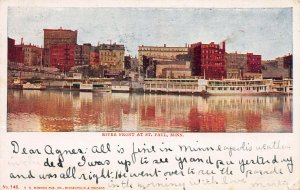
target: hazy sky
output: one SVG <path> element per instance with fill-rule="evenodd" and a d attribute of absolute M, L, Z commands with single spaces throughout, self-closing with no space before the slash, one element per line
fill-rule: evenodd
<path fill-rule="evenodd" d="M 23 37 L 25 43 L 33 43 L 39 45 L 43 45 L 43 28 L 60 28 L 78 30 L 78 44 L 87 43 L 91 43 L 95 46 L 98 42 L 103 43 L 109 43 L 109 40 L 119 43 L 124 44 L 127 50 L 127 54 L 136 55 L 138 54 L 137 50 L 139 45 L 149 45 L 160 46 L 164 44 L 168 46 L 182 46 L 200 41 L 204 43 L 226 41 L 226 52 L 233 52 L 237 51 L 242 53 L 251 52 L 262 55 L 262 59 L 272 59 L 292 52 L 292 8 L 262 9 L 215 9 L 193 8 L 36 8 L 24 7 L 20 8 L 12 7 L 8 9 L 8 36 L 12 38 L 16 39 L 16 43 L 20 43 L 20 38 Z"/>

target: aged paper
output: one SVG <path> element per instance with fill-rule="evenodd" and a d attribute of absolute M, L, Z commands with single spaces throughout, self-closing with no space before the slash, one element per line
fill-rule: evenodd
<path fill-rule="evenodd" d="M 186 1 L 90 1 L 31 1 L 0 1 L 1 8 L 0 59 L 2 68 L 0 78 L 1 101 L 0 130 L 0 189 L 242 189 L 261 189 L 296 190 L 300 189 L 299 116 L 299 65 L 300 1 Z M 150 94 L 136 96 L 122 93 L 105 94 L 56 91 L 13 91 L 8 89 L 8 38 L 23 38 L 25 45 L 31 42 L 43 46 L 43 29 L 60 28 L 78 30 L 77 39 L 78 44 L 90 43 L 94 45 L 118 43 L 125 45 L 126 53 L 138 58 L 138 46 L 180 46 L 184 48 L 196 42 L 226 42 L 226 52 L 253 53 L 261 54 L 263 60 L 274 59 L 289 53 L 293 55 L 293 95 L 274 95 L 252 96 L 237 95 L 231 96 L 215 96 L 204 98 L 197 96 Z M 204 71 L 207 78 L 211 73 Z M 144 74 L 151 75 L 151 71 Z"/>

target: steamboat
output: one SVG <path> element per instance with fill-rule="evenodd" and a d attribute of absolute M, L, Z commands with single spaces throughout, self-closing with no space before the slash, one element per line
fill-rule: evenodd
<path fill-rule="evenodd" d="M 280 81 L 274 81 L 271 79 L 249 79 L 245 80 L 241 79 L 232 79 L 214 80 L 200 79 L 194 78 L 188 79 L 184 78 L 180 79 L 159 78 L 146 78 L 144 81 L 144 92 L 155 93 L 165 93 L 188 94 L 211 95 L 228 95 L 243 94 L 252 95 L 275 94 L 292 94 L 292 79 L 284 79 Z"/>

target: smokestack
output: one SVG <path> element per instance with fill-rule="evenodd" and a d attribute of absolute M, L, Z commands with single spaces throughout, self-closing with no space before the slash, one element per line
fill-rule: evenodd
<path fill-rule="evenodd" d="M 223 41 L 222 44 L 222 48 L 225 52 L 225 41 Z"/>
<path fill-rule="evenodd" d="M 21 45 L 23 45 L 23 36 L 21 39 Z"/>
<path fill-rule="evenodd" d="M 166 47 L 166 44 L 164 44 L 164 47 Z"/>

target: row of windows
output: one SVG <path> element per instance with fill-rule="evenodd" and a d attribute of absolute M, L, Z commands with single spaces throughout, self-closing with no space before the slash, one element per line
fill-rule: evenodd
<path fill-rule="evenodd" d="M 207 64 L 218 65 L 224 65 L 224 63 L 222 62 L 213 62 L 206 61 L 202 62 L 203 65 Z"/>
<path fill-rule="evenodd" d="M 152 51 L 167 52 L 165 51 L 174 52 L 185 52 L 189 51 L 185 48 L 183 49 L 177 48 L 141 48 L 140 51 Z"/>
<path fill-rule="evenodd" d="M 110 57 L 101 57 L 101 60 L 108 61 L 113 61 L 116 60 Z"/>
<path fill-rule="evenodd" d="M 101 52 L 101 54 L 102 56 L 107 55 L 112 56 L 110 55 L 116 56 L 117 55 L 116 52 Z M 119 55 L 122 56 L 122 52 L 119 52 Z"/>
<path fill-rule="evenodd" d="M 200 57 L 208 59 L 210 58 L 217 59 L 224 59 L 224 57 L 220 56 L 211 56 L 207 55 L 205 56 L 203 55 Z"/>
<path fill-rule="evenodd" d="M 232 90 L 262 90 L 264 89 L 265 91 L 266 87 L 248 87 L 244 88 L 240 87 L 229 87 L 231 88 L 227 87 L 212 87 L 211 90 L 229 90 L 227 89 Z"/>
<path fill-rule="evenodd" d="M 208 53 L 212 54 L 213 53 L 222 54 L 223 52 L 222 51 L 214 50 L 202 50 L 202 53 Z"/>
<path fill-rule="evenodd" d="M 168 57 L 175 58 L 175 55 L 165 54 L 161 54 L 155 53 L 157 54 L 153 53 L 154 54 L 150 53 L 148 53 L 144 55 L 149 56 L 162 57 Z M 176 55 L 178 55 L 177 53 Z"/>

